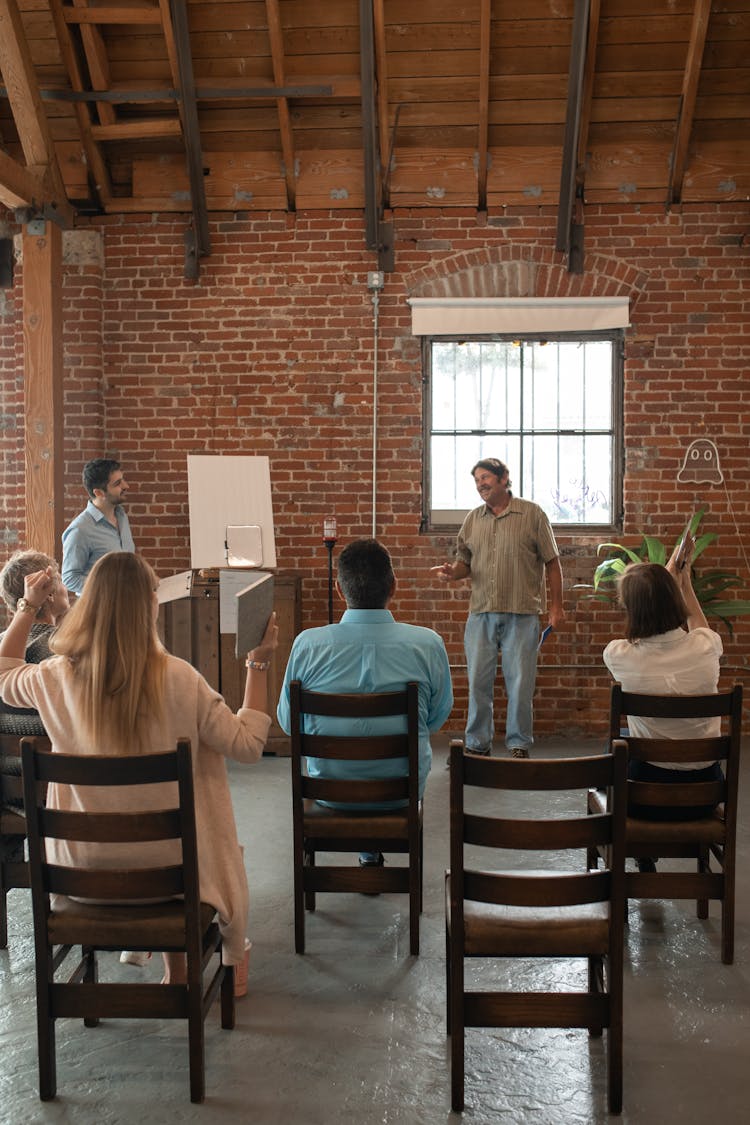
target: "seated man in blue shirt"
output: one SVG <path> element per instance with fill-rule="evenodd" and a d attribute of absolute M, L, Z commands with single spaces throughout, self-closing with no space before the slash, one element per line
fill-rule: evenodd
<path fill-rule="evenodd" d="M 372 693 L 402 690 L 409 681 L 419 683 L 419 794 L 421 799 L 432 760 L 429 732 L 438 730 L 449 716 L 454 701 L 447 654 L 441 637 L 431 629 L 397 622 L 387 607 L 397 585 L 388 551 L 375 539 L 361 539 L 351 543 L 340 553 L 336 586 L 347 607 L 339 623 L 304 631 L 294 640 L 277 709 L 278 720 L 285 733 L 291 733 L 289 683 L 298 679 L 305 689 L 328 693 Z M 309 758 L 307 766 L 310 777 L 356 778 L 361 770 L 360 763 Z M 378 763 L 383 776 L 397 776 L 405 772 L 406 764 L 397 759 Z M 341 720 L 316 717 L 312 731 L 329 734 Z M 365 853 L 359 857 L 362 865 L 383 865 L 381 853 Z M 398 733 L 404 721 L 397 717 L 390 721 L 398 725 L 383 733 Z M 372 766 L 368 764 L 368 776 L 373 776 Z"/>
<path fill-rule="evenodd" d="M 83 470 L 83 483 L 90 498 L 85 510 L 74 519 L 63 533 L 62 581 L 67 589 L 77 594 L 82 592 L 86 577 L 97 560 L 105 554 L 116 551 L 136 552 L 127 516 L 122 504 L 128 489 L 119 461 L 101 458 L 88 461 Z"/>

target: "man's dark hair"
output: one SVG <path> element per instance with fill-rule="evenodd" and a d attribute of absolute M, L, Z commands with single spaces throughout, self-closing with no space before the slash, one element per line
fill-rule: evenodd
<path fill-rule="evenodd" d="M 503 462 L 496 458 L 485 458 L 478 461 L 471 470 L 471 475 L 474 476 L 476 470 L 482 468 L 501 479 L 505 474 L 509 472 L 508 468 Z"/>
<path fill-rule="evenodd" d="M 395 579 L 391 559 L 387 550 L 376 539 L 359 539 L 345 547 L 339 556 L 337 578 L 348 607 L 354 609 L 381 609 L 385 607 L 391 595 Z"/>
<path fill-rule="evenodd" d="M 94 489 L 106 490 L 111 474 L 121 468 L 120 462 L 112 459 L 99 458 L 91 460 L 84 465 L 82 476 L 83 483 L 89 496 L 94 499 Z"/>

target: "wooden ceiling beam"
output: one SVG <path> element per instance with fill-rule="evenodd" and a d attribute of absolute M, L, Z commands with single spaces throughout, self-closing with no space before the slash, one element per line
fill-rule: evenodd
<path fill-rule="evenodd" d="M 384 0 L 374 0 L 373 5 L 374 50 L 375 56 L 377 111 L 379 154 L 381 177 L 381 200 L 383 208 L 389 205 L 388 197 L 393 146 L 395 142 L 395 132 L 397 125 L 398 111 L 393 124 L 393 138 L 389 125 L 388 72 L 384 7 Z"/>
<path fill-rule="evenodd" d="M 190 187 L 194 228 L 192 234 L 192 244 L 187 242 L 186 276 L 197 276 L 197 268 L 200 258 L 210 253 L 210 241 L 200 133 L 186 0 L 170 0 L 169 13 L 164 22 L 165 33 L 174 55 L 178 71 L 177 84 L 181 94 L 180 111 Z M 195 273 L 191 272 L 191 256 Z M 165 6 L 162 0 L 162 10 L 165 15 Z"/>
<path fill-rule="evenodd" d="M 479 72 L 479 103 L 477 147 L 478 151 L 477 178 L 477 196 L 478 210 L 484 213 L 487 209 L 487 188 L 489 153 L 489 103 L 490 67 L 491 7 L 491 0 L 481 0 L 479 32 L 480 37 Z"/>
<path fill-rule="evenodd" d="M 279 121 L 280 134 L 288 208 L 292 212 L 296 210 L 296 183 L 294 147 L 288 99 L 282 96 L 275 99 Z M 278 0 L 266 0 L 266 10 L 274 79 L 275 85 L 279 87 L 285 86 L 285 63 L 283 33 L 281 23 Z"/>
<path fill-rule="evenodd" d="M 89 173 L 90 187 L 97 203 L 105 204 L 112 194 L 112 189 L 108 170 L 103 155 L 92 135 L 91 128 L 92 124 L 89 109 L 83 101 L 74 101 L 74 109 Z M 64 93 L 73 95 L 84 93 L 84 83 L 77 55 L 64 16 L 63 6 L 60 0 L 50 0 L 50 10 L 62 59 L 73 90 Z M 42 90 L 42 97 L 47 97 L 50 92 Z"/>
<path fill-rule="evenodd" d="M 584 187 L 587 152 L 591 119 L 594 81 L 596 69 L 596 59 L 601 9 L 601 0 L 590 0 L 589 20 L 583 82 L 577 153 L 576 184 L 578 198 L 582 196 Z"/>
<path fill-rule="evenodd" d="M 697 95 L 711 9 L 711 0 L 696 0 L 694 8 L 678 113 L 676 124 L 674 145 L 671 156 L 667 200 L 667 208 L 681 201 L 689 144 L 693 126 Z"/>
<path fill-rule="evenodd" d="M 586 58 L 590 9 L 590 0 L 575 0 L 569 66 L 568 90 L 557 226 L 556 250 L 567 253 L 570 249 L 576 190 L 576 180 L 584 86 L 584 75 Z"/>
<path fill-rule="evenodd" d="M 375 65 L 373 0 L 359 0 L 361 101 L 365 207 L 365 240 L 368 249 L 379 249 L 379 226 L 381 215 L 381 204 L 377 163 L 378 156 L 377 135 L 377 116 L 375 100 Z"/>
<path fill-rule="evenodd" d="M 27 169 L 44 170 L 42 189 L 35 202 L 48 204 L 55 209 L 62 222 L 72 226 L 73 213 L 68 203 L 64 182 L 60 170 L 38 86 L 34 67 L 16 0 L 0 0 L 0 68 L 5 84 L 12 113 L 26 163 Z"/>
<path fill-rule="evenodd" d="M 108 60 L 104 43 L 99 28 L 87 22 L 80 27 L 81 40 L 91 81 L 91 85 L 94 90 L 109 90 L 111 83 Z M 114 108 L 107 102 L 97 103 L 97 110 L 99 121 L 102 125 L 110 125 L 116 123 L 116 116 Z M 90 11 L 87 0 L 72 0 L 75 7 L 82 10 Z M 67 10 L 64 6 L 63 13 Z"/>
<path fill-rule="evenodd" d="M 32 207 L 37 203 L 44 202 L 46 194 L 42 178 L 37 174 L 37 170 L 23 166 L 0 148 L 0 203 L 11 209 L 28 206 Z"/>

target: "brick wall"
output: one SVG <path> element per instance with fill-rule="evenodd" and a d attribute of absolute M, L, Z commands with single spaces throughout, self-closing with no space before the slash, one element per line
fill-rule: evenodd
<path fill-rule="evenodd" d="M 366 250 L 360 213 L 212 216 L 210 257 L 203 260 L 197 284 L 182 279 L 184 217 L 110 217 L 72 234 L 65 256 L 66 517 L 81 508 L 80 466 L 91 455 L 121 456 L 131 485 L 129 514 L 138 546 L 162 574 L 189 567 L 187 453 L 261 454 L 270 456 L 279 566 L 302 574 L 304 625 L 321 624 L 327 613 L 327 556 L 321 540 L 323 517 L 336 515 L 341 543 L 372 531 L 372 465 L 373 307 L 365 275 L 378 264 Z M 419 341 L 411 336 L 407 297 L 444 294 L 629 297 L 632 322 L 625 345 L 625 537 L 643 528 L 671 540 L 694 505 L 707 506 L 706 528 L 721 533 L 706 557 L 706 564 L 738 571 L 750 592 L 750 571 L 743 536 L 748 523 L 750 363 L 750 252 L 741 242 L 749 222 L 746 205 L 727 204 L 665 213 L 661 207 L 586 208 L 586 273 L 574 278 L 554 251 L 556 211 L 538 208 L 509 210 L 481 225 L 472 210 L 395 212 L 396 272 L 388 275 L 380 300 L 376 530 L 394 554 L 400 584 L 394 610 L 402 618 L 437 628 L 446 639 L 455 673 L 456 706 L 450 729 L 461 730 L 466 697 L 461 638 L 467 591 L 435 587 L 428 568 L 451 555 L 452 536 L 421 534 L 421 362 Z M 567 593 L 571 624 L 542 649 L 537 704 L 537 732 L 603 732 L 608 686 L 600 651 L 620 625 L 617 612 Z M 19 317 L 22 277 L 0 297 L 1 448 L 5 546 L 22 536 L 21 462 L 17 436 L 21 363 Z M 717 442 L 726 485 L 678 485 L 676 478 L 689 442 L 704 435 Z M 560 535 L 567 586 L 591 579 L 596 536 Z M 745 678 L 750 646 L 750 628 L 740 619 L 733 639 L 724 632 L 727 679 Z"/>

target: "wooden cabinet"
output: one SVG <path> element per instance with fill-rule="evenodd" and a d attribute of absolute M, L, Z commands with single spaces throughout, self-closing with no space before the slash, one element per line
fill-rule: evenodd
<path fill-rule="evenodd" d="M 158 624 L 159 633 L 168 651 L 192 664 L 225 699 L 229 707 L 236 711 L 243 701 L 245 679 L 244 654 L 238 659 L 235 655 L 235 635 L 221 634 L 219 628 L 219 572 L 196 572 L 186 597 L 160 605 Z M 272 723 L 266 750 L 279 755 L 289 755 L 289 741 L 276 722 L 276 706 L 293 640 L 301 628 L 301 577 L 289 572 L 275 572 L 274 577 L 274 607 L 279 628 L 279 644 L 268 675 L 268 710 Z"/>

